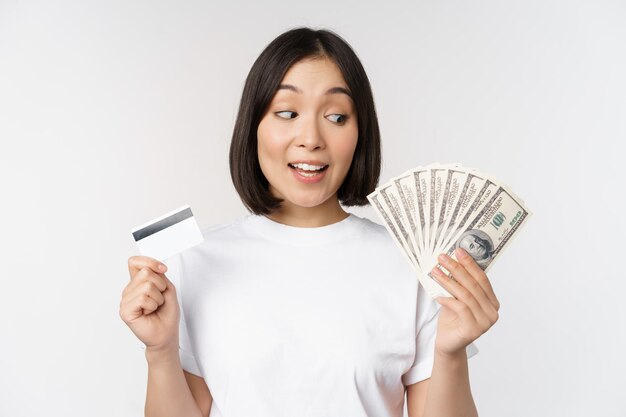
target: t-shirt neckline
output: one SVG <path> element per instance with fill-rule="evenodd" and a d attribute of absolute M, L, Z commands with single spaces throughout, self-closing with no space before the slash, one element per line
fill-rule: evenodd
<path fill-rule="evenodd" d="M 337 222 L 328 225 L 317 227 L 301 227 L 288 225 L 277 222 L 263 215 L 249 214 L 247 219 L 255 231 L 267 239 L 288 244 L 308 246 L 332 242 L 343 239 L 354 233 L 356 228 L 354 226 L 358 224 L 358 218 L 354 213 L 350 213 L 347 217 Z"/>

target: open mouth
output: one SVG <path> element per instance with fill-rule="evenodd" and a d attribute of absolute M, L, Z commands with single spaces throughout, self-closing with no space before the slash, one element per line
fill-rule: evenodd
<path fill-rule="evenodd" d="M 300 164 L 296 166 L 291 163 L 287 165 L 292 169 L 296 171 L 301 175 L 305 177 L 313 177 L 318 175 L 323 172 L 327 169 L 329 165 L 322 166 L 322 167 L 318 166 L 306 165 L 306 167 Z"/>

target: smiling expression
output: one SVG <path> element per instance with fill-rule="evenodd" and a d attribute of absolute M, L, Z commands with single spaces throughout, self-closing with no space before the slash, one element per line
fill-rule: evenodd
<path fill-rule="evenodd" d="M 358 138 L 358 128 L 356 110 L 346 83 L 337 65 L 331 59 L 323 58 L 308 58 L 295 63 L 287 72 L 260 123 L 257 130 L 257 148 L 260 167 L 269 184 L 269 190 L 274 196 L 285 199 L 284 203 L 307 207 L 316 207 L 335 195 L 350 168 Z M 308 161 L 314 165 L 326 166 L 318 180 L 299 176 L 290 164 L 299 161 Z"/>

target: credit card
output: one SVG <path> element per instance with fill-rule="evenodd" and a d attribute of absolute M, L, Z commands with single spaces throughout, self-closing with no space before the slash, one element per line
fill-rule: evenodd
<path fill-rule="evenodd" d="M 140 251 L 141 255 L 151 257 L 163 262 L 168 258 L 180 252 L 203 242 L 204 239 L 189 205 L 185 205 L 139 226 L 131 230 L 134 239 Z"/>

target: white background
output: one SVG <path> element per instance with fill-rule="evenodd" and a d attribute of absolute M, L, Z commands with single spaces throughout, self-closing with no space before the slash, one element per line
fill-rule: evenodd
<path fill-rule="evenodd" d="M 535 214 L 489 273 L 502 306 L 498 323 L 476 342 L 482 351 L 470 361 L 472 389 L 481 416 L 626 416 L 623 393 L 626 386 L 624 281 L 626 93 L 626 4 L 622 1 L 437 1 L 364 3 L 360 1 L 271 2 L 127 1 L 0 1 L 0 179 L 2 192 L 0 246 L 0 416 L 143 416 L 148 367 L 137 340 L 118 315 L 121 292 L 128 281 L 127 258 L 138 253 L 129 229 L 184 204 L 190 204 L 201 227 L 227 222 L 247 213 L 235 192 L 228 172 L 228 149 L 241 92 L 249 68 L 262 49 L 279 33 L 301 24 L 334 30 L 350 43 L 361 58 L 372 83 L 382 134 L 384 157 L 381 183 L 409 168 L 436 161 L 458 162 L 484 170 L 510 185 Z M 379 222 L 371 207 L 348 210 Z"/>

